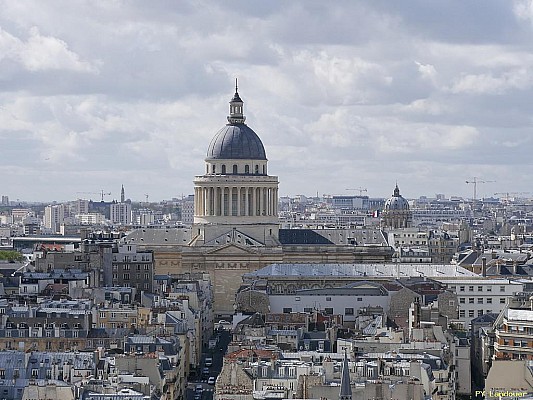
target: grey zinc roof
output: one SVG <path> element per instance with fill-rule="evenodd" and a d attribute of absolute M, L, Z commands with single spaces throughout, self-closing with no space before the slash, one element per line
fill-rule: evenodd
<path fill-rule="evenodd" d="M 364 277 L 397 278 L 415 276 L 422 276 L 438 278 L 453 277 L 474 277 L 478 275 L 464 268 L 454 265 L 444 264 L 440 265 L 434 264 L 405 264 L 401 263 L 377 264 L 305 264 L 270 264 L 258 270 L 243 275 L 244 278 L 252 279 L 261 278 L 267 279 L 274 276 L 288 276 L 311 277 L 315 276 Z"/>
<path fill-rule="evenodd" d="M 264 147 L 258 135 L 250 128 L 244 124 L 228 124 L 218 131 L 212 140 L 208 148 L 207 155 L 207 159 L 239 159 L 262 160 L 266 160 L 266 155 Z"/>
<path fill-rule="evenodd" d="M 187 245 L 191 239 L 191 230 L 186 228 L 168 228 L 164 229 L 150 228 L 145 228 L 141 229 L 138 229 L 131 232 L 122 239 L 126 243 L 135 243 L 139 245 Z"/>
<path fill-rule="evenodd" d="M 388 292 L 382 285 L 371 282 L 359 282 L 351 284 L 342 287 L 330 288 L 301 289 L 296 291 L 296 295 L 307 295 L 322 296 L 326 295 L 341 296 L 354 296 L 358 295 L 371 296 L 387 296 Z"/>

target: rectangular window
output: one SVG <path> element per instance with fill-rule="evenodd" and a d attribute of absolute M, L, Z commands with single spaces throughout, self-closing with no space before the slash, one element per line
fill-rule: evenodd
<path fill-rule="evenodd" d="M 479 304 L 483 304 L 483 298 L 478 298 L 477 304 L 478 303 Z"/>
<path fill-rule="evenodd" d="M 129 280 L 130 278 L 130 274 L 128 273 L 124 273 L 123 278 L 125 280 Z"/>
<path fill-rule="evenodd" d="M 478 292 L 482 292 L 483 290 L 483 286 L 478 286 Z"/>
<path fill-rule="evenodd" d="M 354 315 L 354 308 L 345 308 L 345 315 Z"/>
<path fill-rule="evenodd" d="M 307 307 L 303 309 L 304 313 L 311 313 L 314 311 L 312 310 L 314 309 L 310 308 Z"/>
<path fill-rule="evenodd" d="M 491 286 L 487 286 L 487 292 L 491 292 L 492 291 L 492 287 Z"/>
<path fill-rule="evenodd" d="M 465 291 L 465 286 L 460 286 L 460 291 L 463 292 Z"/>
<path fill-rule="evenodd" d="M 363 301 L 363 298 L 359 297 L 357 299 L 358 303 L 359 302 Z"/>
<path fill-rule="evenodd" d="M 465 304 L 465 300 L 467 300 L 463 297 L 459 299 L 460 304 Z"/>
<path fill-rule="evenodd" d="M 326 297 L 325 301 L 326 300 L 327 301 L 331 301 L 331 297 Z"/>
<path fill-rule="evenodd" d="M 469 298 L 469 304 L 474 304 L 474 298 Z"/>
<path fill-rule="evenodd" d="M 284 308 L 283 309 L 283 313 L 290 313 L 292 312 L 292 308 L 288 307 Z"/>
<path fill-rule="evenodd" d="M 505 286 L 500 286 L 500 292 L 505 292 Z"/>
<path fill-rule="evenodd" d="M 474 310 L 469 310 L 468 312 L 468 316 L 470 317 L 474 317 Z"/>
<path fill-rule="evenodd" d="M 492 304 L 492 298 L 487 298 L 486 301 L 487 304 Z"/>
<path fill-rule="evenodd" d="M 324 310 L 325 314 L 329 315 L 333 315 L 333 308 L 325 308 Z"/>
<path fill-rule="evenodd" d="M 455 301 L 453 300 L 449 300 L 449 306 L 455 306 Z"/>
<path fill-rule="evenodd" d="M 469 291 L 474 291 L 474 286 L 469 286 Z"/>
<path fill-rule="evenodd" d="M 459 313 L 459 317 L 464 318 L 465 316 L 465 310 L 460 310 Z"/>
<path fill-rule="evenodd" d="M 483 314 L 483 310 L 478 310 L 477 314 L 478 316 L 482 316 Z"/>
<path fill-rule="evenodd" d="M 501 305 L 502 304 L 505 304 L 506 300 L 504 297 L 501 297 L 499 301 Z"/>

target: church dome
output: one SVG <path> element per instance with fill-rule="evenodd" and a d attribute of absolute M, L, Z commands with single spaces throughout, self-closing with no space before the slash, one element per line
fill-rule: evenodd
<path fill-rule="evenodd" d="M 239 124 L 228 124 L 218 131 L 212 140 L 208 148 L 207 155 L 207 160 L 222 159 L 241 159 L 266 160 L 266 155 L 264 147 L 261 140 L 253 130 L 243 123 Z"/>
<path fill-rule="evenodd" d="M 400 193 L 398 186 L 396 185 L 393 196 L 386 201 L 385 206 L 385 210 L 409 210 L 409 205 L 406 199 L 401 196 Z"/>
<path fill-rule="evenodd" d="M 262 142 L 257 134 L 245 124 L 245 117 L 243 114 L 243 102 L 240 97 L 236 86 L 234 95 L 230 102 L 230 114 L 227 118 L 229 123 L 217 132 L 210 144 L 208 148 L 206 160 L 235 159 L 262 160 L 267 160 L 265 150 Z"/>

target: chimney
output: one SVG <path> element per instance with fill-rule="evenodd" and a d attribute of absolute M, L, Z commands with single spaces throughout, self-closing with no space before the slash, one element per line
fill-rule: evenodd
<path fill-rule="evenodd" d="M 512 272 L 513 275 L 517 275 L 518 273 L 518 261 L 514 260 L 516 261 L 513 261 Z"/>
<path fill-rule="evenodd" d="M 486 257 L 482 257 L 482 276 L 485 277 L 487 276 L 487 272 Z"/>

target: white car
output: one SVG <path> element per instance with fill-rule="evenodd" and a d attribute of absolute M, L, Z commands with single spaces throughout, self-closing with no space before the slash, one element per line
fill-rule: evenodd
<path fill-rule="evenodd" d="M 207 383 L 211 385 L 214 385 L 215 383 L 215 379 L 216 381 L 215 377 L 211 376 L 210 378 L 209 376 Z"/>

